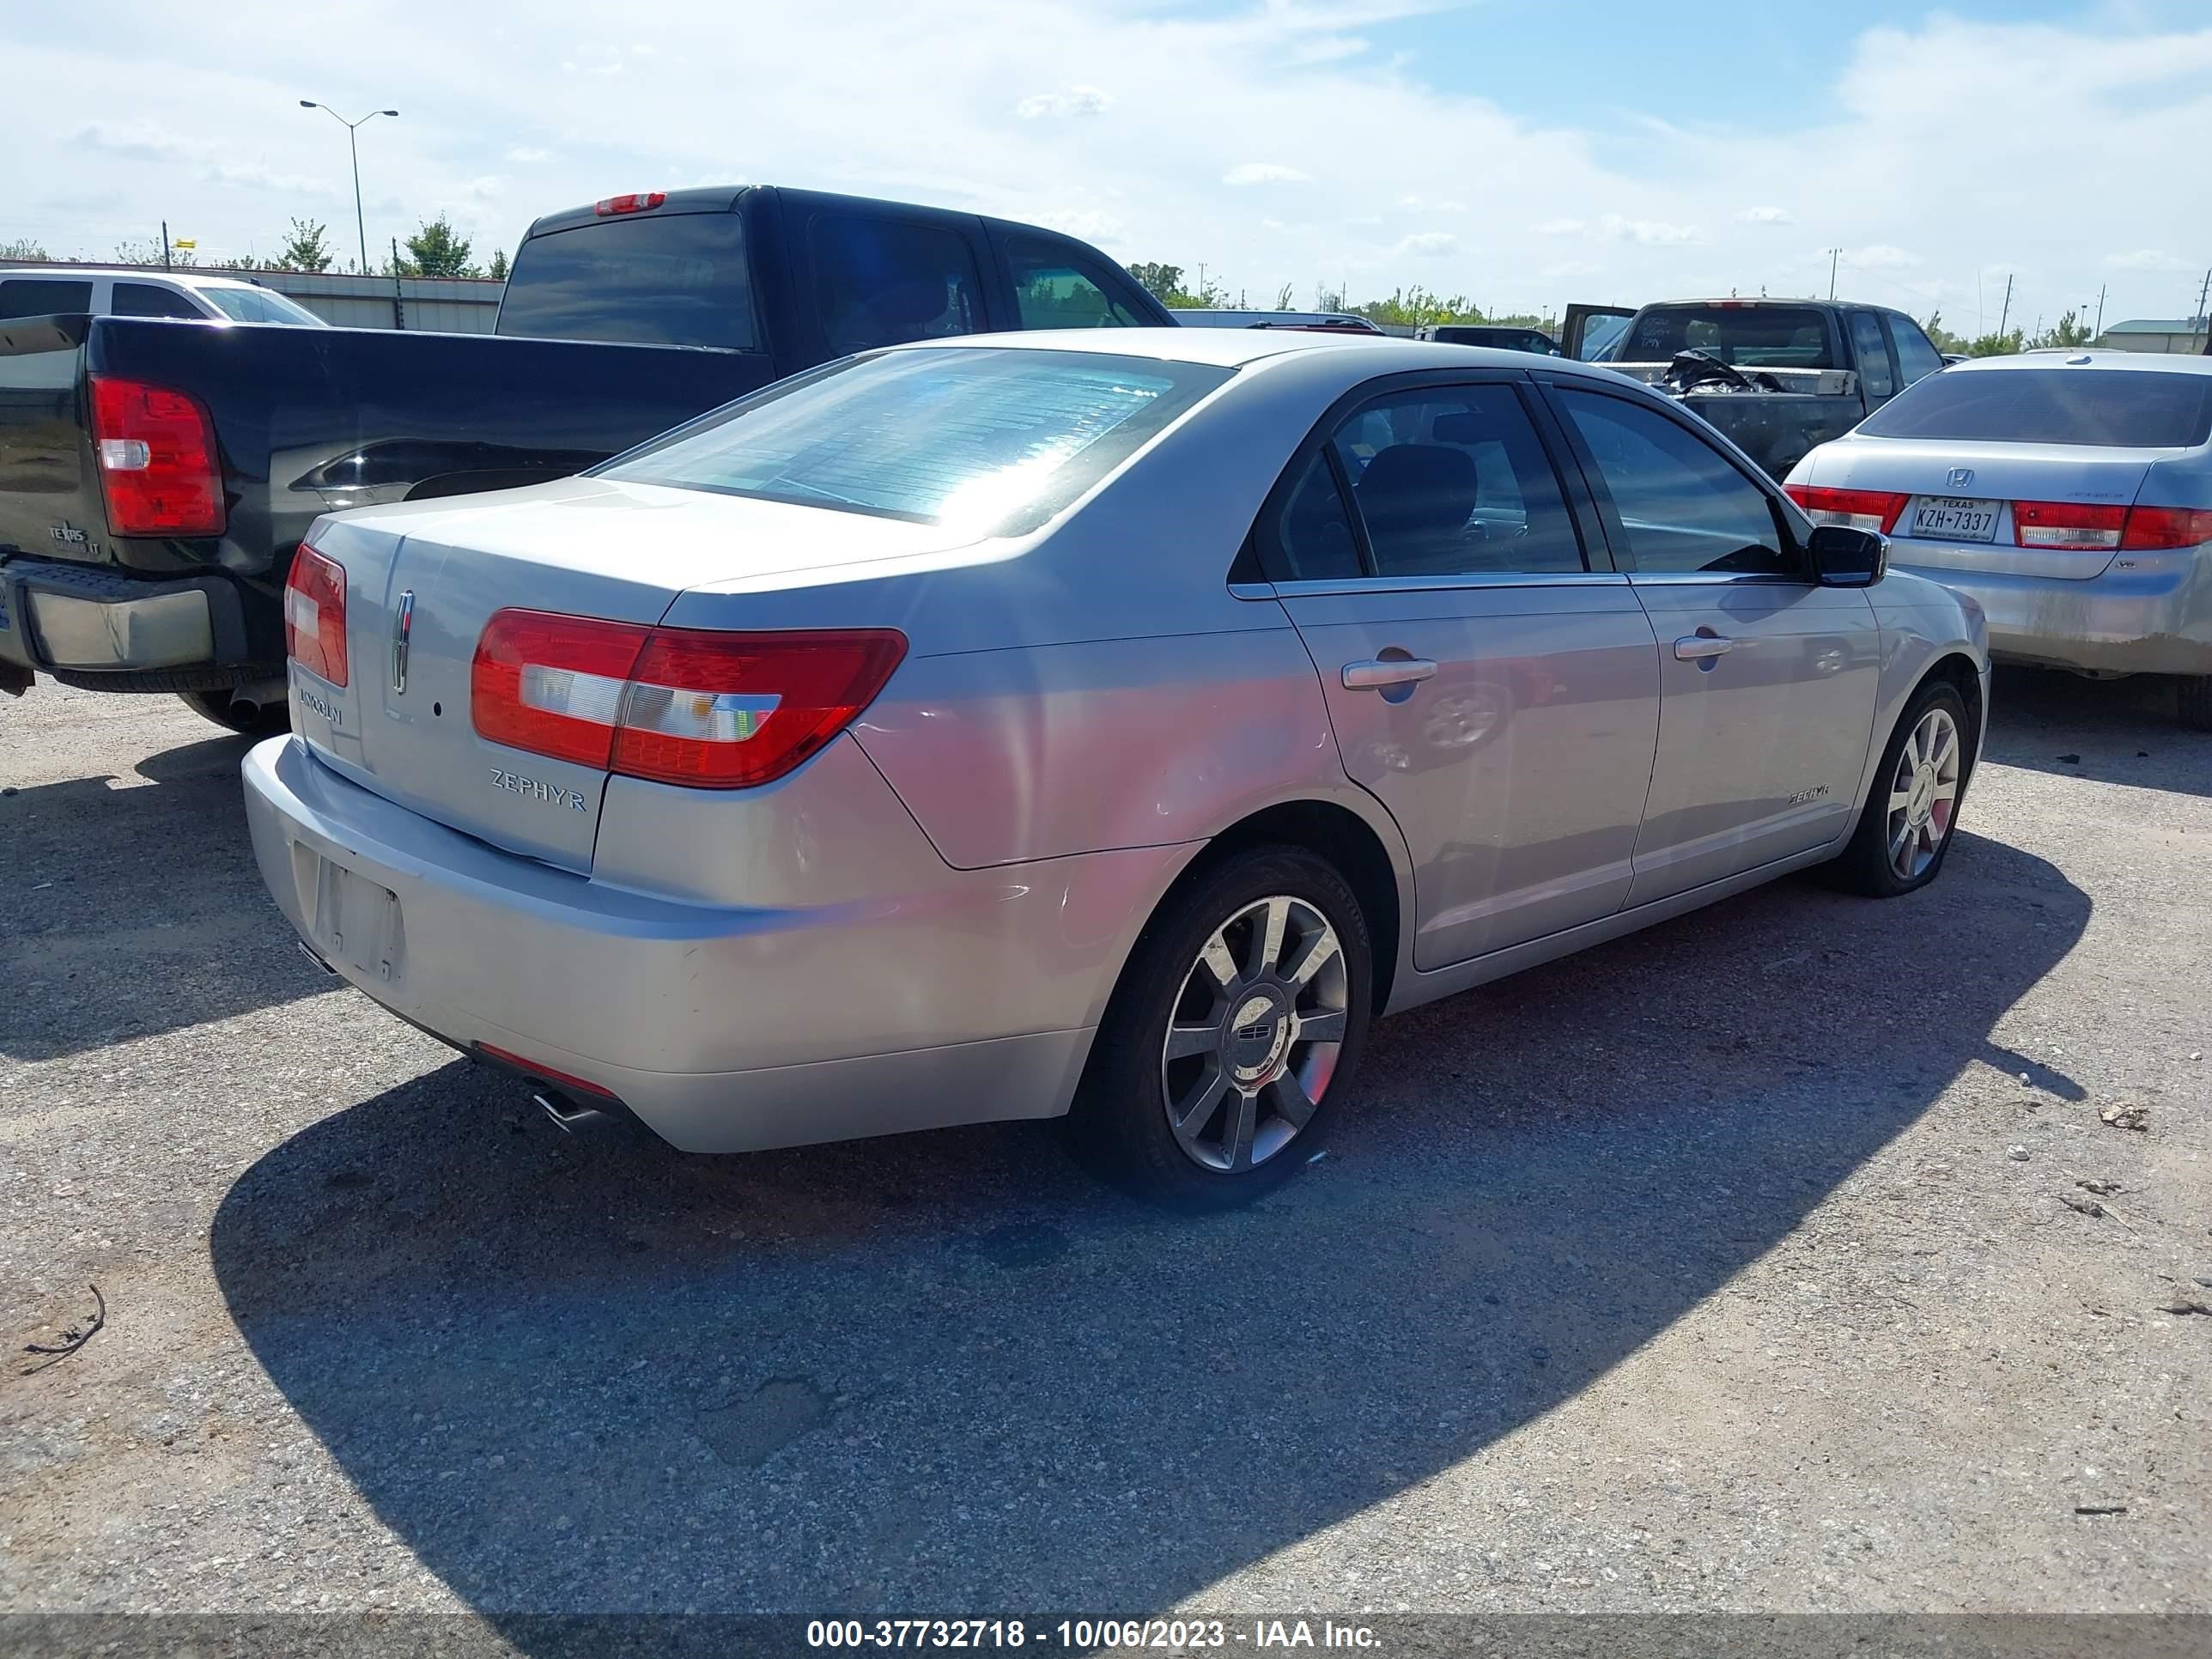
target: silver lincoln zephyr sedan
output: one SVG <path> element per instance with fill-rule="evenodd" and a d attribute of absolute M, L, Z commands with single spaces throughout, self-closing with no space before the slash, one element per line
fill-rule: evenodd
<path fill-rule="evenodd" d="M 533 1080 L 557 1116 L 631 1114 L 680 1149 L 732 1152 L 983 1121 L 1060 1115 L 1094 1160 L 1156 1198 L 1195 1208 L 1243 1201 L 1305 1163 L 1347 1097 L 1370 1018 L 1455 993 L 1818 863 L 1867 895 L 1906 894 L 1941 871 L 1989 706 L 1985 625 L 1972 599 L 1886 569 L 1880 535 L 1809 520 L 1709 427 L 1610 371 L 1460 347 L 1272 331 L 1105 330 L 920 343 L 836 362 L 709 415 L 574 479 L 517 491 L 365 510 L 320 520 L 289 577 L 292 735 L 256 746 L 244 763 L 253 845 L 269 889 L 315 956 L 389 1009 L 476 1058 Z"/>

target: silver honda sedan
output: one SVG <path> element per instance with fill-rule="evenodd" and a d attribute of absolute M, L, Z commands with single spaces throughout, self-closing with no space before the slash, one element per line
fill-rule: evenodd
<path fill-rule="evenodd" d="M 1962 363 L 1917 382 L 1844 437 L 1812 450 L 1790 473 L 1787 489 L 1816 523 L 1861 526 L 1893 535 L 1893 559 L 1972 595 L 1986 610 L 1996 656 L 2105 677 L 2143 673 L 2176 677 L 2185 719 L 2212 730 L 2212 360 L 2122 351 L 2039 352 Z"/>
<path fill-rule="evenodd" d="M 532 1080 L 558 1117 L 631 1114 L 680 1149 L 740 1151 L 985 1121 L 1066 1115 L 1079 1147 L 1150 1195 L 1194 1208 L 1249 1200 L 1306 1162 L 1348 1096 L 1370 1018 L 1461 991 L 1816 864 L 1869 895 L 1909 893 L 1942 869 L 1988 708 L 1984 627 L 1972 601 L 1885 568 L 1880 536 L 1811 523 L 1741 455 L 1662 398 L 1608 372 L 1504 352 L 1278 331 L 1133 330 L 943 340 L 842 361 L 714 413 L 574 479 L 519 491 L 364 510 L 321 520 L 289 577 L 292 735 L 256 746 L 243 764 L 253 842 L 269 889 L 315 956 L 381 1004 L 473 1057 Z"/>

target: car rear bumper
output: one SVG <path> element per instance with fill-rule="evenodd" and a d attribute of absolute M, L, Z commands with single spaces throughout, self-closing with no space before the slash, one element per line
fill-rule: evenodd
<path fill-rule="evenodd" d="M 380 1005 L 467 1053 L 489 1046 L 610 1091 L 663 1139 L 688 1152 L 745 1151 L 1065 1111 L 1111 984 L 1139 926 L 1192 849 L 1147 848 L 969 872 L 937 864 L 931 890 L 833 905 L 739 907 L 683 902 L 611 885 L 495 849 L 341 778 L 289 737 L 256 746 L 242 764 L 253 852 L 271 895 L 313 953 Z M 850 746 L 832 765 L 868 765 Z"/>
<path fill-rule="evenodd" d="M 245 664 L 249 652 L 239 588 L 228 578 L 213 574 L 165 579 L 131 575 L 107 566 L 31 558 L 0 560 L 0 659 L 48 672 L 126 673 Z"/>
<path fill-rule="evenodd" d="M 1893 550 L 1897 567 L 1972 596 L 1987 613 L 1991 654 L 1999 659 L 2100 672 L 2194 675 L 2212 673 L 2212 550 L 2197 549 L 2172 554 L 2122 555 L 2100 575 L 2082 580 L 2012 574 L 1955 568 L 1914 567 L 1909 545 Z"/>

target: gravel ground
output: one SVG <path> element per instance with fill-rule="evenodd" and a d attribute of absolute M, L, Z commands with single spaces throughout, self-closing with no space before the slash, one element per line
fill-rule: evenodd
<path fill-rule="evenodd" d="M 1146 1212 L 1090 1184 L 1037 1124 L 723 1160 L 561 1137 L 510 1083 L 476 1072 L 304 963 L 250 866 L 235 772 L 242 749 L 172 701 L 38 690 L 0 707 L 0 1608 L 20 1610 L 2212 1610 L 2212 737 L 2181 732 L 2132 689 L 2014 675 L 1947 874 L 1912 899 L 1875 905 L 1796 880 L 1377 1027 L 1358 1100 L 1328 1158 L 1254 1212 L 1199 1224 Z M 98 1285 L 106 1323 L 67 1358 L 26 1353 L 89 1319 Z M 2137 1131 L 2100 1121 L 2114 1106 L 2148 1109 Z"/>

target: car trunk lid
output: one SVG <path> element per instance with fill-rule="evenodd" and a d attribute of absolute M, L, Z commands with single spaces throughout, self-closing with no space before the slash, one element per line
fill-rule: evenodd
<path fill-rule="evenodd" d="M 1908 496 L 1892 532 L 1894 562 L 1916 568 L 1966 570 L 2081 580 L 2101 574 L 2116 553 L 2114 547 L 2070 548 L 2020 545 L 2016 502 L 2051 502 L 2087 507 L 2124 508 L 2134 502 L 2152 464 L 2166 452 L 2075 445 L 1883 439 L 1861 434 L 1820 452 L 1809 482 L 1817 486 L 1901 494 Z"/>
<path fill-rule="evenodd" d="M 607 769 L 537 754 L 484 738 L 472 717 L 472 666 L 486 625 L 497 611 L 520 609 L 652 628 L 684 590 L 712 581 L 799 575 L 818 581 L 823 568 L 945 546 L 956 534 L 929 526 L 659 486 L 580 477 L 529 489 L 379 509 L 321 520 L 310 544 L 344 571 L 349 673 L 343 688 L 293 663 L 295 730 L 340 773 L 403 805 L 495 846 L 581 873 L 590 871 Z"/>

